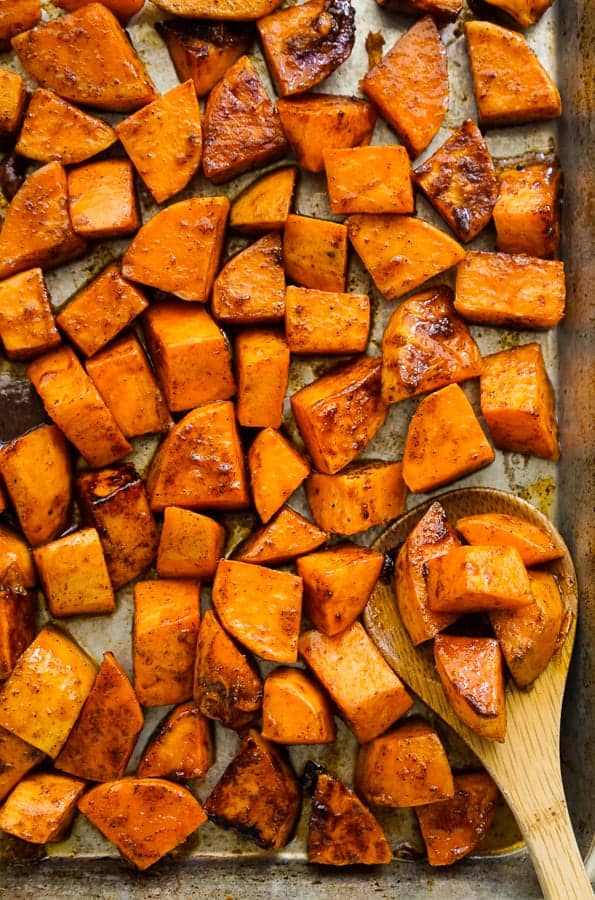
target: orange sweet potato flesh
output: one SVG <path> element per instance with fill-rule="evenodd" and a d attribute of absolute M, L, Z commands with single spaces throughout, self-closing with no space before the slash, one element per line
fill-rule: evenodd
<path fill-rule="evenodd" d="M 409 158 L 406 149 L 399 145 L 360 147 L 341 149 L 329 148 L 327 143 L 323 153 L 331 211 L 336 214 L 369 213 L 382 213 L 401 214 L 414 212 L 414 201 Z"/>
<path fill-rule="evenodd" d="M 274 566 L 289 562 L 297 557 L 315 550 L 325 542 L 328 535 L 296 512 L 290 506 L 285 506 L 270 522 L 252 534 L 234 555 L 234 559 L 243 562 Z"/>
<path fill-rule="evenodd" d="M 85 787 L 82 781 L 51 772 L 38 772 L 26 777 L 17 785 L 0 810 L 0 829 L 30 843 L 43 844 L 61 840 L 69 828 L 76 813 L 76 804 Z"/>
<path fill-rule="evenodd" d="M 501 9 L 514 19 L 521 27 L 525 28 L 534 24 L 540 19 L 543 14 L 552 4 L 552 0 L 489 0 L 489 5 Z"/>
<path fill-rule="evenodd" d="M 0 336 L 7 358 L 14 360 L 21 360 L 33 357 L 60 344 L 61 340 L 56 326 L 49 295 L 41 268 L 32 268 L 0 281 Z"/>
<path fill-rule="evenodd" d="M 161 723 L 145 749 L 136 771 L 137 777 L 160 777 L 184 781 L 204 777 L 213 762 L 213 742 L 210 722 L 203 715 L 192 700 L 174 708 Z"/>
<path fill-rule="evenodd" d="M 260 234 L 283 229 L 292 205 L 297 179 L 297 168 L 292 166 L 278 169 L 259 178 L 251 184 L 237 197 L 232 206 L 230 217 L 230 228 L 242 234 Z"/>
<path fill-rule="evenodd" d="M 31 549 L 23 537 L 4 524 L 0 524 L 0 585 L 10 585 L 15 576 L 19 580 L 13 586 L 29 588 L 36 586 L 37 580 Z"/>
<path fill-rule="evenodd" d="M 346 354 L 363 353 L 367 347 L 371 316 L 369 296 L 365 294 L 320 291 L 288 285 L 285 296 L 285 329 L 290 351 L 295 354 Z"/>
<path fill-rule="evenodd" d="M 265 428 L 255 437 L 248 454 L 248 464 L 254 505 L 262 521 L 267 522 L 282 506 L 310 473 L 310 466 L 306 459 L 295 449 L 279 431 L 271 428 Z"/>
<path fill-rule="evenodd" d="M 496 784 L 486 772 L 475 772 L 454 776 L 454 798 L 417 807 L 416 812 L 420 828 L 426 847 L 429 865 L 442 866 L 449 865 L 466 856 L 474 850 L 489 830 L 493 822 L 499 793 Z"/>
<path fill-rule="evenodd" d="M 485 546 L 460 546 L 450 549 L 446 554 L 429 559 L 426 564 L 428 603 L 431 610 L 438 612 L 462 613 L 488 611 L 503 609 L 515 609 L 529 605 L 533 601 L 527 572 L 518 551 L 513 547 Z"/>
<path fill-rule="evenodd" d="M 167 853 L 185 841 L 188 836 L 203 824 L 207 818 L 200 804 L 186 788 L 158 778 L 138 778 L 130 777 L 96 786 L 83 796 L 78 803 L 78 808 L 118 849 L 127 861 L 142 870 L 147 869 Z"/>
<path fill-rule="evenodd" d="M 515 169 L 505 169 L 499 176 L 499 197 L 494 207 L 493 214 L 497 237 L 497 249 L 506 253 L 521 254 L 548 259 L 554 258 L 558 252 L 560 240 L 560 213 L 561 171 L 559 166 L 547 163 L 531 165 Z"/>
<path fill-rule="evenodd" d="M 144 0 L 104 0 L 103 5 L 114 13 L 114 14 L 122 23 L 126 23 L 133 16 L 140 11 L 144 4 Z M 54 5 L 68 12 L 72 12 L 86 5 L 87 0 L 57 0 Z"/>
<path fill-rule="evenodd" d="M 281 0 L 218 0 L 215 6 L 211 0 L 159 0 L 155 3 L 159 8 L 178 16 L 191 18 L 220 19 L 226 21 L 231 20 L 248 21 L 257 19 L 273 11 L 279 4 Z"/>
<path fill-rule="evenodd" d="M 70 171 L 68 176 L 69 210 L 74 230 L 84 239 L 105 239 L 129 235 L 137 230 L 141 223 L 138 209 L 134 184 L 134 172 L 131 162 L 126 159 L 107 159 L 86 164 Z"/>
<path fill-rule="evenodd" d="M 65 535 L 50 543 L 35 549 L 34 556 L 46 602 L 51 615 L 57 618 L 73 615 L 112 613 L 115 608 L 115 599 L 98 532 L 93 528 L 82 528 Z"/>
<path fill-rule="evenodd" d="M 9 0 L 1 5 L 0 12 L 0 51 L 5 52 L 9 50 L 12 37 L 35 26 L 41 18 L 41 4 L 40 0 Z"/>
<path fill-rule="evenodd" d="M 22 579 L 19 568 L 13 568 L 8 571 L 8 576 L 3 585 L 0 585 L 0 680 L 4 680 L 9 677 L 20 655 L 32 642 L 36 633 L 38 605 L 36 596 L 34 592 L 25 590 L 20 583 Z"/>
<path fill-rule="evenodd" d="M 347 229 L 343 224 L 301 215 L 289 214 L 285 225 L 283 251 L 286 277 L 305 287 L 320 290 L 345 292 L 347 257 Z"/>
<path fill-rule="evenodd" d="M 39 750 L 5 729 L 0 727 L 0 801 L 3 801 L 21 779 L 44 758 L 44 754 Z"/>
<path fill-rule="evenodd" d="M 168 506 L 164 511 L 164 519 L 160 537 L 156 566 L 158 573 L 163 577 L 212 578 L 219 560 L 223 554 L 226 536 L 225 528 L 212 518 L 173 506 Z"/>
<path fill-rule="evenodd" d="M 4 68 L 0 68 L 0 147 L 12 147 L 20 128 L 28 97 L 24 81 L 21 75 Z"/>
<path fill-rule="evenodd" d="M 214 317 L 219 321 L 232 324 L 246 324 L 278 321 L 283 319 L 285 308 L 285 280 L 283 264 L 281 235 L 277 232 L 272 232 L 258 240 L 227 261 L 215 280 L 212 297 L 212 309 Z"/>
<path fill-rule="evenodd" d="M 445 48 L 433 19 L 429 16 L 425 16 L 409 29 L 374 68 L 365 75 L 362 86 L 365 93 L 378 107 L 381 114 L 395 130 L 413 158 L 418 156 L 428 145 L 440 127 L 448 107 L 448 74 Z"/>
<path fill-rule="evenodd" d="M 328 700 L 321 688 L 300 669 L 280 667 L 276 669 L 267 676 L 264 686 L 262 717 L 262 736 L 277 743 L 286 744 L 309 744 L 332 743 L 336 735 L 332 711 Z"/>
<path fill-rule="evenodd" d="M 236 408 L 236 413 L 239 424 L 246 427 L 268 427 L 279 428 L 282 422 L 283 405 L 289 379 L 290 351 L 283 334 L 272 329 L 241 331 L 235 339 L 235 354 L 238 386 Z"/>
<path fill-rule="evenodd" d="M 500 513 L 486 513 L 462 517 L 456 521 L 456 528 L 463 536 L 468 544 L 490 546 L 513 546 L 518 550 L 525 567 L 539 565 L 564 556 L 564 550 L 549 534 L 537 526 L 518 517 Z"/>
<path fill-rule="evenodd" d="M 434 17 L 435 20 L 441 24 L 447 21 L 454 21 L 459 15 L 463 7 L 463 0 L 377 0 L 378 5 L 390 12 L 394 11 L 409 14 L 428 14 Z"/>
<path fill-rule="evenodd" d="M 100 3 L 92 2 L 73 12 L 42 24 L 14 38 L 12 43 L 25 69 L 40 86 L 54 91 L 65 99 L 74 103 L 116 112 L 129 112 L 155 100 L 155 88 L 127 36 L 112 12 Z"/>
<path fill-rule="evenodd" d="M 502 657 L 498 641 L 491 638 L 472 638 L 437 634 L 434 646 L 434 656 L 437 669 L 447 697 L 461 721 L 482 738 L 502 743 L 505 739 L 506 729 L 506 713 Z"/>

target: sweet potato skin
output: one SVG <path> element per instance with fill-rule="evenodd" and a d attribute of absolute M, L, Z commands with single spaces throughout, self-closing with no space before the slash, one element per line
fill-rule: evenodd
<path fill-rule="evenodd" d="M 185 781 L 204 777 L 213 762 L 214 756 L 213 739 L 210 722 L 206 719 L 192 700 L 174 708 L 158 727 L 149 742 L 139 763 L 136 773 L 137 777 L 159 777 Z"/>
<path fill-rule="evenodd" d="M 283 744 L 309 744 L 332 743 L 335 739 L 335 728 L 332 712 L 327 698 L 319 686 L 299 669 L 279 667 L 269 674 L 264 684 L 262 715 L 262 736 L 266 739 Z"/>
<path fill-rule="evenodd" d="M 29 774 L 17 785 L 0 810 L 0 829 L 31 843 L 42 844 L 61 840 L 71 823 L 76 812 L 76 804 L 83 791 L 85 786 L 83 781 L 50 772 Z"/>

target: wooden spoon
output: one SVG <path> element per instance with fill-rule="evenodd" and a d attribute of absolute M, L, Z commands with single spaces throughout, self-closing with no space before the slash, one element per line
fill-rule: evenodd
<path fill-rule="evenodd" d="M 546 566 L 556 576 L 566 608 L 566 614 L 562 629 L 567 636 L 547 667 L 528 691 L 519 690 L 511 682 L 507 687 L 507 734 L 505 743 L 499 744 L 480 738 L 458 719 L 448 701 L 435 668 L 431 644 L 415 648 L 402 622 L 395 603 L 393 584 L 379 582 L 365 610 L 364 621 L 370 635 L 393 668 L 423 702 L 448 723 L 465 741 L 495 780 L 516 818 L 529 850 L 544 896 L 553 900 L 580 900 L 594 896 L 581 859 L 568 813 L 561 779 L 559 747 L 561 707 L 575 633 L 578 598 L 575 572 L 570 555 L 561 537 L 548 519 L 526 502 L 510 494 L 495 489 L 470 488 L 447 493 L 438 497 L 453 525 L 464 515 L 494 512 L 515 515 L 538 525 L 551 536 L 564 552 L 563 557 Z M 394 550 L 402 543 L 434 500 L 429 500 L 397 519 L 374 544 L 375 549 L 385 553 Z"/>

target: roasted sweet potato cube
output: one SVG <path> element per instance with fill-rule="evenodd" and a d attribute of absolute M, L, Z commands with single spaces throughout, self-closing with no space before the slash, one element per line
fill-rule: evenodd
<path fill-rule="evenodd" d="M 479 124 L 484 127 L 498 127 L 560 117 L 562 110 L 560 94 L 553 80 L 541 64 L 523 35 L 487 21 L 472 20 L 466 22 L 464 27 L 468 50 L 474 91 L 479 117 Z"/>
<path fill-rule="evenodd" d="M 230 227 L 241 234 L 260 234 L 283 229 L 292 206 L 297 177 L 297 169 L 292 166 L 278 169 L 264 175 L 253 182 L 237 197 L 232 206 L 230 217 Z"/>
<path fill-rule="evenodd" d="M 381 361 L 376 357 L 364 357 L 326 375 L 303 388 L 291 397 L 292 410 L 305 444 L 316 467 L 323 473 L 334 474 L 351 462 L 367 445 L 386 420 L 387 408 L 381 397 Z"/>
<path fill-rule="evenodd" d="M 310 0 L 305 3 L 278 11 L 259 20 L 257 25 L 265 58 L 278 94 L 282 97 L 306 91 L 318 84 L 349 58 L 355 41 L 355 12 L 350 2 L 338 3 L 334 0 Z"/>
<path fill-rule="evenodd" d="M 351 354 L 364 352 L 367 346 L 371 317 L 369 296 L 365 294 L 347 293 L 314 290 L 289 285 L 286 292 L 285 319 L 286 336 L 290 351 L 297 354 Z"/>
<path fill-rule="evenodd" d="M 147 869 L 167 853 L 185 841 L 188 836 L 205 822 L 207 818 L 200 804 L 186 788 L 158 778 L 138 778 L 130 777 L 96 786 L 81 798 L 78 805 L 80 811 L 115 845 L 126 860 L 141 870 Z"/>
<path fill-rule="evenodd" d="M 275 747 L 254 730 L 250 730 L 242 740 L 235 755 L 206 801 L 205 809 L 209 817 L 220 827 L 232 829 L 251 840 L 264 849 L 279 849 L 289 841 L 300 811 L 300 792 L 294 773 Z"/>
<path fill-rule="evenodd" d="M 540 527 L 519 517 L 500 513 L 486 513 L 462 517 L 456 521 L 456 528 L 470 545 L 509 546 L 516 547 L 525 566 L 539 565 L 564 556 L 564 548 L 553 537 Z"/>
<path fill-rule="evenodd" d="M 44 844 L 61 840 L 71 825 L 77 810 L 77 801 L 83 792 L 86 785 L 81 780 L 49 772 L 29 774 L 17 785 L 0 810 L 0 829 L 30 843 Z"/>
<path fill-rule="evenodd" d="M 33 268 L 15 275 L 0 282 L 0 336 L 7 358 L 15 360 L 27 359 L 58 346 L 61 341 L 54 319 L 49 296 L 41 268 Z"/>
<path fill-rule="evenodd" d="M 3 801 L 21 779 L 32 769 L 42 761 L 44 754 L 4 728 L 0 728 L 0 801 Z"/>
<path fill-rule="evenodd" d="M 104 654 L 102 663 L 92 688 L 85 702 L 75 725 L 54 764 L 56 768 L 83 779 L 95 781 L 109 781 L 122 777 L 143 725 L 143 714 L 133 688 L 124 671 L 113 654 L 109 651 Z"/>
<path fill-rule="evenodd" d="M 409 423 L 405 444 L 403 460 L 403 477 L 409 489 L 415 493 L 425 493 L 479 469 L 493 462 L 495 454 L 485 435 L 469 401 L 458 384 L 451 384 L 430 394 L 421 401 Z"/>
<path fill-rule="evenodd" d="M 0 476 L 14 507 L 22 530 L 29 543 L 35 546 L 49 541 L 64 530 L 69 521 L 72 493 L 70 456 L 66 442 L 60 430 L 54 425 L 43 425 L 4 445 L 0 450 Z"/>
<path fill-rule="evenodd" d="M 368 100 L 341 95 L 315 93 L 289 99 L 280 99 L 277 104 L 282 125 L 294 155 L 301 166 L 306 170 L 317 173 L 325 170 L 324 154 L 326 150 L 357 147 L 369 144 L 377 117 L 375 107 Z"/>
<path fill-rule="evenodd" d="M 453 796 L 454 792 L 453 778 L 446 752 L 438 734 L 429 724 L 420 719 L 412 718 L 387 733 L 375 738 L 359 748 L 354 777 L 356 789 L 365 802 L 373 806 L 392 807 L 408 807 L 437 802 Z"/>
<path fill-rule="evenodd" d="M 104 4 L 122 23 L 126 23 L 130 18 L 140 11 L 144 4 L 144 0 L 104 0 Z M 55 0 L 54 5 L 69 12 L 72 12 L 86 5 L 86 0 Z"/>
<path fill-rule="evenodd" d="M 254 35 L 251 28 L 242 23 L 236 26 L 231 23 L 173 19 L 157 22 L 155 28 L 164 41 L 166 45 L 180 81 L 184 82 L 191 78 L 198 98 L 207 95 L 213 86 L 221 79 L 236 60 L 250 49 Z"/>
<path fill-rule="evenodd" d="M 521 27 L 525 28 L 534 24 L 540 19 L 543 14 L 552 4 L 552 0 L 488 0 L 489 5 L 501 9 L 514 19 Z"/>
<path fill-rule="evenodd" d="M 278 428 L 282 421 L 283 403 L 287 388 L 289 376 L 290 350 L 284 337 L 281 333 L 272 330 L 242 331 L 235 339 L 235 355 L 238 387 L 236 407 L 237 420 L 242 426 L 263 428 L 268 427 Z"/>
<path fill-rule="evenodd" d="M 87 356 L 93 355 L 133 321 L 148 305 L 148 300 L 140 289 L 123 278 L 117 264 L 112 263 L 78 293 L 62 310 L 57 317 L 57 323 L 77 349 Z"/>
<path fill-rule="evenodd" d="M 173 423 L 164 399 L 151 367 L 139 341 L 133 334 L 128 334 L 115 341 L 86 361 L 85 368 L 112 414 L 123 434 L 128 438 L 155 432 L 167 432 Z"/>
<path fill-rule="evenodd" d="M 489 830 L 493 821 L 499 792 L 495 783 L 486 772 L 475 772 L 454 776 L 454 796 L 450 799 L 417 807 L 416 812 L 420 828 L 426 847 L 429 864 L 433 866 L 450 865 L 473 851 Z"/>
<path fill-rule="evenodd" d="M 64 434 L 75 446 L 90 465 L 95 466 L 107 465 L 125 456 L 132 448 L 120 430 L 107 406 L 71 348 L 63 347 L 45 354 L 29 364 L 27 371 L 29 378 L 40 397 L 48 414 L 56 423 Z"/>
<path fill-rule="evenodd" d="M 5 52 L 9 50 L 12 37 L 35 26 L 41 18 L 41 0 L 4 0 L 0 5 L 0 51 Z"/>
<path fill-rule="evenodd" d="M 331 637 L 313 629 L 301 634 L 298 651 L 326 689 L 359 742 L 364 744 L 383 732 L 410 708 L 413 702 L 400 680 L 384 659 L 359 622 L 354 622 L 350 627 Z"/>
<path fill-rule="evenodd" d="M 57 618 L 66 616 L 105 613 L 111 613 L 115 608 L 114 594 L 98 532 L 95 528 L 85 528 L 69 534 L 41 547 L 36 548 L 34 556 L 47 605 L 52 615 Z"/>
<path fill-rule="evenodd" d="M 262 712 L 262 737 L 280 744 L 309 744 L 332 743 L 335 739 L 336 733 L 332 711 L 328 699 L 320 687 L 301 670 L 296 668 L 278 667 L 267 676 L 264 685 Z"/>
<path fill-rule="evenodd" d="M 80 472 L 76 479 L 76 484 L 80 509 L 84 521 L 98 530 L 108 571 L 114 589 L 118 589 L 143 572 L 153 562 L 157 550 L 158 538 L 157 528 L 151 512 L 144 483 L 130 463 L 101 470 L 91 470 Z"/>
<path fill-rule="evenodd" d="M 425 565 L 427 581 L 428 606 L 435 612 L 462 613 L 515 609 L 526 606 L 533 601 L 528 575 L 519 553 L 514 547 L 483 546 L 454 546 L 445 554 L 428 559 Z"/>
<path fill-rule="evenodd" d="M 287 219 L 284 232 L 283 252 L 286 277 L 308 288 L 328 291 L 345 292 L 347 260 L 347 230 L 344 224 L 298 215 L 290 214 Z"/>
<path fill-rule="evenodd" d="M 327 532 L 348 535 L 359 533 L 379 524 L 384 524 L 399 515 L 404 509 L 407 490 L 402 473 L 402 462 L 374 462 L 351 466 L 343 472 L 333 475 L 313 472 L 305 482 L 306 497 L 315 522 Z"/>
<path fill-rule="evenodd" d="M 393 313 L 385 329 L 382 345 L 382 396 L 386 403 L 395 403 L 405 399 L 480 375 L 482 366 L 481 353 L 466 324 L 460 319 L 455 310 L 452 291 L 444 285 L 417 294 L 400 304 Z"/>
<path fill-rule="evenodd" d="M 490 613 L 490 620 L 507 665 L 517 685 L 522 688 L 528 687 L 547 666 L 556 649 L 564 614 L 564 610 L 558 587 L 553 576 L 546 572 L 535 571 L 528 573 L 533 600 L 528 606 L 515 610 L 498 611 Z"/>
<path fill-rule="evenodd" d="M 430 158 L 415 168 L 413 175 L 416 184 L 461 241 L 466 242 L 473 240 L 489 223 L 498 195 L 498 184 L 492 159 L 484 139 L 478 127 L 471 119 L 467 119 Z"/>
<path fill-rule="evenodd" d="M 234 553 L 234 559 L 243 562 L 274 566 L 289 562 L 299 556 L 311 552 L 321 546 L 326 540 L 328 535 L 289 507 L 285 506 L 272 520 L 257 531 Z"/>
<path fill-rule="evenodd" d="M 163 442 L 152 463 L 147 484 L 151 507 L 155 511 L 161 511 L 167 506 L 178 506 L 191 509 L 244 509 L 250 504 L 242 448 L 236 423 L 233 404 L 227 401 L 220 401 L 199 407 L 189 413 L 175 425 Z"/>
<path fill-rule="evenodd" d="M 19 658 L 9 678 L 0 689 L 0 726 L 12 732 L 23 740 L 55 758 L 64 744 L 92 687 L 96 674 L 96 666 L 70 636 L 54 627 L 45 626 Z"/>
<path fill-rule="evenodd" d="M 0 145 L 8 145 L 13 143 L 19 128 L 25 107 L 27 96 L 24 81 L 20 75 L 7 69 L 0 68 Z"/>
<path fill-rule="evenodd" d="M 25 540 L 16 532 L 4 524 L 0 524 L 0 584 L 18 587 L 30 588 L 35 586 L 37 582 L 37 577 L 32 555 L 31 549 Z"/>
<path fill-rule="evenodd" d="M 100 3 L 93 2 L 71 13 L 43 23 L 13 39 L 13 46 L 27 72 L 40 86 L 54 91 L 65 99 L 75 103 L 116 112 L 126 112 L 139 108 L 155 99 L 155 89 L 131 42 L 112 12 Z"/>
<path fill-rule="evenodd" d="M 281 236 L 278 232 L 272 232 L 247 247 L 228 261 L 215 280 L 212 298 L 212 309 L 214 317 L 219 321 L 232 324 L 248 324 L 282 320 L 285 310 L 285 279 L 283 263 Z"/>
<path fill-rule="evenodd" d="M 412 530 L 398 553 L 395 571 L 395 593 L 400 616 L 415 646 L 434 637 L 438 633 L 450 625 L 456 618 L 456 614 L 435 612 L 429 608 L 425 575 L 427 563 L 431 559 L 449 552 L 453 548 L 460 545 L 460 541 L 447 519 L 445 511 L 440 503 L 435 501 Z"/>
<path fill-rule="evenodd" d="M 129 246 L 122 260 L 122 272 L 125 277 L 175 295 L 183 300 L 204 302 L 208 299 L 220 258 L 229 208 L 228 198 L 222 197 L 195 197 L 170 205 L 144 224 Z"/>
<path fill-rule="evenodd" d="M 194 688 L 194 699 L 202 713 L 209 718 L 217 720 L 227 727 L 240 730 L 255 720 L 262 704 L 263 684 L 257 669 L 245 653 L 241 651 L 220 624 L 212 610 L 207 610 L 202 618 L 198 636 Z"/>
<path fill-rule="evenodd" d="M 189 79 L 158 98 L 117 125 L 115 130 L 129 157 L 156 202 L 162 203 L 186 187 L 198 169 L 202 154 L 202 136 L 200 112 L 193 82 Z"/>
<path fill-rule="evenodd" d="M 219 83 L 212 89 L 207 101 L 203 123 L 203 172 L 208 179 L 216 184 L 229 180 L 246 171 L 273 161 L 283 156 L 287 148 L 287 143 L 276 108 L 272 103 L 252 62 L 247 56 L 242 56 L 227 71 Z"/>
<path fill-rule="evenodd" d="M 186 410 L 217 400 L 226 400 L 235 393 L 235 383 L 231 367 L 230 352 L 226 337 L 203 307 L 178 301 L 167 300 L 150 306 L 143 318 L 145 336 L 158 378 L 170 409 L 175 412 Z"/>
<path fill-rule="evenodd" d="M 133 627 L 134 687 L 139 700 L 145 706 L 159 706 L 183 702 L 192 697 L 195 656 L 200 613 L 199 598 L 200 585 L 197 581 L 160 579 L 162 580 L 137 582 L 134 586 L 134 622 Z"/>
<path fill-rule="evenodd" d="M 406 149 L 398 144 L 387 146 L 361 147 L 342 149 L 329 148 L 323 151 L 329 198 L 332 212 L 336 214 L 367 213 L 388 213 L 401 214 L 414 212 L 414 201 L 409 159 Z"/>
<path fill-rule="evenodd" d="M 424 16 L 401 37 L 377 65 L 365 75 L 362 85 L 364 92 L 377 106 L 381 114 L 396 132 L 413 157 L 418 156 L 429 144 L 440 128 L 448 107 L 448 76 L 446 50 L 432 16 Z"/>
<path fill-rule="evenodd" d="M 135 232 L 141 224 L 136 198 L 132 165 L 127 159 L 107 159 L 81 166 L 70 171 L 68 175 L 69 209 L 73 227 L 76 233 L 87 239 L 103 239 L 121 237 Z"/>
<path fill-rule="evenodd" d="M 38 605 L 35 593 L 17 585 L 13 586 L 2 584 L 0 588 L 0 681 L 7 679 L 13 670 L 17 660 L 21 654 L 31 643 L 35 637 Z"/>
<path fill-rule="evenodd" d="M 499 175 L 499 196 L 493 212 L 497 236 L 497 249 L 512 254 L 518 253 L 548 259 L 557 255 L 560 238 L 560 208 L 561 174 L 559 167 L 547 164 L 539 164 L 516 169 L 507 169 Z"/>
<path fill-rule="evenodd" d="M 248 455 L 248 463 L 254 504 L 262 521 L 267 522 L 283 505 L 309 474 L 310 466 L 306 460 L 286 439 L 279 431 L 271 428 L 265 428 L 257 435 L 250 448 Z"/>
<path fill-rule="evenodd" d="M 503 450 L 528 454 L 557 461 L 560 453 L 557 436 L 557 424 L 555 414 L 555 395 L 547 374 L 540 345 L 536 343 L 530 343 L 485 357 L 480 383 L 482 413 L 496 446 Z"/>
<path fill-rule="evenodd" d="M 428 14 L 434 17 L 437 22 L 442 23 L 455 20 L 461 12 L 463 7 L 463 0 L 376 0 L 379 6 L 391 12 L 395 11 L 407 14 Z"/>
<path fill-rule="evenodd" d="M 407 216 L 383 214 L 356 214 L 349 217 L 347 224 L 349 239 L 378 288 L 387 300 L 393 300 L 421 285 L 430 278 L 445 271 L 465 257 L 465 252 L 459 244 L 443 232 L 426 221 Z"/>
<path fill-rule="evenodd" d="M 156 567 L 160 577 L 212 579 L 219 561 L 223 554 L 226 536 L 225 528 L 212 518 L 174 506 L 168 506 L 164 511 L 164 518 L 159 543 Z"/>
<path fill-rule="evenodd" d="M 184 781 L 204 777 L 213 762 L 213 740 L 210 720 L 205 718 L 193 700 L 175 707 L 160 724 L 150 740 L 142 756 L 136 771 L 137 777 L 161 777 Z"/>
<path fill-rule="evenodd" d="M 212 0 L 158 0 L 156 5 L 163 9 L 176 15 L 192 18 L 202 18 L 229 21 L 249 21 L 257 19 L 273 11 L 279 4 L 281 0 L 218 0 L 216 9 L 214 9 Z"/>

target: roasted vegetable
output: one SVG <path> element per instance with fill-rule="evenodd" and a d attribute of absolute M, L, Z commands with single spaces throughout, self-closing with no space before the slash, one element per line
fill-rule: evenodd
<path fill-rule="evenodd" d="M 126 159 L 109 159 L 83 165 L 70 171 L 68 175 L 69 210 L 73 228 L 77 234 L 86 239 L 103 239 L 120 237 L 129 235 L 138 229 L 141 223 L 137 205 L 132 164 Z"/>
<path fill-rule="evenodd" d="M 110 9 L 119 20 L 125 23 L 133 16 L 140 11 L 144 4 L 144 0 L 104 0 L 103 5 Z M 75 11 L 85 5 L 88 0 L 55 0 L 54 5 L 69 12 Z"/>
<path fill-rule="evenodd" d="M 213 577 L 219 560 L 223 554 L 226 534 L 225 528 L 212 518 L 174 506 L 165 507 L 162 530 L 160 535 L 156 566 L 159 575 L 163 577 L 182 578 L 209 579 Z"/>
<path fill-rule="evenodd" d="M 260 329 L 240 332 L 235 339 L 235 359 L 238 385 L 236 407 L 236 415 L 240 425 L 248 427 L 280 427 L 282 420 L 283 405 L 289 378 L 290 351 L 283 334 L 272 329 Z"/>
<path fill-rule="evenodd" d="M 11 38 L 16 35 L 31 28 L 38 23 L 41 17 L 41 0 L 9 0 L 0 5 L 0 51 L 4 52 L 10 49 Z"/>
<path fill-rule="evenodd" d="M 44 755 L 41 751 L 27 743 L 17 736 L 3 728 L 0 728 L 0 801 L 3 801 L 23 777 L 43 760 Z"/>
<path fill-rule="evenodd" d="M 35 586 L 37 582 L 37 577 L 31 549 L 22 536 L 4 524 L 0 524 L 0 584 L 18 587 L 30 588 Z"/>
<path fill-rule="evenodd" d="M 493 212 L 497 235 L 497 246 L 500 251 L 523 254 L 548 259 L 557 255 L 560 239 L 560 209 L 561 175 L 559 167 L 547 164 L 538 164 L 515 169 L 506 169 L 499 175 L 499 196 Z"/>
<path fill-rule="evenodd" d="M 525 28 L 535 24 L 552 4 L 552 0 L 487 0 L 489 5 L 501 9 L 514 19 L 520 26 Z"/>
<path fill-rule="evenodd" d="M 283 319 L 285 308 L 285 278 L 283 266 L 281 235 L 277 232 L 273 232 L 264 236 L 227 261 L 215 280 L 212 297 L 212 309 L 214 317 L 219 321 L 232 324 L 256 324 L 266 322 L 274 322 Z"/>
<path fill-rule="evenodd" d="M 367 346 L 371 320 L 370 301 L 368 295 L 364 294 L 321 291 L 289 285 L 285 297 L 285 332 L 290 351 L 295 354 L 346 354 L 363 353 Z"/>
<path fill-rule="evenodd" d="M 270 522 L 252 534 L 248 540 L 233 555 L 239 561 L 274 566 L 289 562 L 305 553 L 309 553 L 321 546 L 326 540 L 328 535 L 296 512 L 290 506 L 285 506 Z"/>
<path fill-rule="evenodd" d="M 389 11 L 394 11 L 409 14 L 428 14 L 434 17 L 437 22 L 442 23 L 446 21 L 454 21 L 462 11 L 463 7 L 463 0 L 377 0 L 378 5 Z"/>
<path fill-rule="evenodd" d="M 35 637 L 37 620 L 37 597 L 32 591 L 28 591 L 17 583 L 23 579 L 17 566 L 5 573 L 3 583 L 0 582 L 0 681 L 4 680 L 9 677 L 20 655 L 31 643 Z M 12 580 L 17 581 L 12 585 L 8 582 Z"/>
<path fill-rule="evenodd" d="M 287 218 L 284 233 L 283 254 L 285 270 L 287 278 L 305 287 L 319 290 L 345 292 L 347 260 L 347 229 L 343 224 L 305 216 L 290 214 Z"/>
<path fill-rule="evenodd" d="M 425 565 L 427 581 L 428 603 L 431 610 L 456 614 L 518 608 L 530 604 L 533 600 L 527 573 L 519 553 L 514 547 L 483 546 L 456 546 L 450 548 L 447 553 L 428 559 Z"/>
<path fill-rule="evenodd" d="M 111 613 L 115 608 L 115 598 L 98 532 L 95 528 L 83 528 L 35 549 L 34 557 L 48 608 L 54 618 L 76 615 Z"/>
<path fill-rule="evenodd" d="M 0 810 L 0 830 L 32 843 L 44 844 L 61 840 L 70 826 L 76 813 L 78 799 L 83 792 L 85 786 L 83 781 L 50 772 L 29 774 L 17 785 Z"/>
<path fill-rule="evenodd" d="M 33 268 L 17 274 L 0 282 L 0 337 L 7 359 L 18 360 L 28 359 L 60 345 L 60 338 L 55 322 L 48 292 L 41 268 Z"/>
<path fill-rule="evenodd" d="M 204 777 L 213 762 L 213 743 L 211 725 L 192 700 L 174 708 L 161 723 L 146 747 L 136 771 L 137 777 L 161 777 L 185 781 Z"/>
<path fill-rule="evenodd" d="M 336 735 L 333 717 L 328 699 L 318 685 L 314 682 L 302 671 L 296 668 L 276 668 L 265 678 L 262 711 L 262 737 L 277 743 L 293 745 L 331 743 L 335 740 Z"/>
<path fill-rule="evenodd" d="M 501 513 L 486 513 L 466 516 L 457 520 L 456 527 L 468 544 L 474 545 L 503 546 L 512 546 L 517 549 L 525 566 L 540 565 L 563 556 L 564 551 L 549 534 L 537 526 L 518 517 Z"/>
<path fill-rule="evenodd" d="M 414 212 L 414 201 L 409 158 L 404 147 L 397 145 L 336 149 L 326 143 L 323 153 L 331 211 L 337 214 L 366 213 L 388 213 L 401 214 Z"/>
<path fill-rule="evenodd" d="M 26 105 L 27 95 L 23 78 L 19 74 L 0 67 L 0 146 L 12 146 L 18 132 Z"/>
<path fill-rule="evenodd" d="M 283 229 L 292 206 L 298 170 L 292 166 L 278 169 L 255 180 L 236 199 L 231 207 L 230 227 L 241 234 L 260 234 Z"/>
<path fill-rule="evenodd" d="M 280 432 L 267 427 L 257 434 L 248 452 L 248 463 L 253 501 L 261 520 L 266 523 L 284 504 L 310 473 L 310 465 L 306 460 L 286 439 Z"/>
<path fill-rule="evenodd" d="M 198 18 L 247 21 L 257 19 L 273 11 L 279 4 L 281 0 L 218 0 L 216 7 L 211 0 L 158 0 L 156 5 L 165 10 L 179 16 L 192 18 Z"/>

